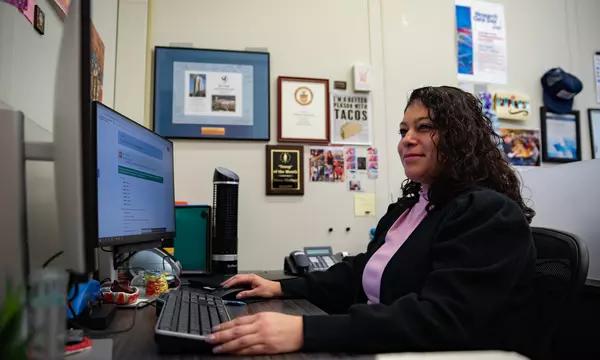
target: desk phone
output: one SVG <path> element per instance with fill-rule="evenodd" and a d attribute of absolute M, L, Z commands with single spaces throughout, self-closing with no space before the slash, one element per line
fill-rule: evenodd
<path fill-rule="evenodd" d="M 341 261 L 341 256 L 334 255 L 331 246 L 314 246 L 312 247 L 304 247 L 304 250 L 296 250 L 291 252 L 284 260 L 284 271 L 289 274 L 296 275 L 301 275 L 313 271 L 324 271 L 338 262 Z"/>

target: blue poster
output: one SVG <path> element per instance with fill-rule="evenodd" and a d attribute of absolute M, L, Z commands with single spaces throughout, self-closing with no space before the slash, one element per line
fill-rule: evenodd
<path fill-rule="evenodd" d="M 456 5 L 457 46 L 457 54 L 458 74 L 466 74 L 473 75 L 473 38 L 471 18 L 471 7 Z"/>

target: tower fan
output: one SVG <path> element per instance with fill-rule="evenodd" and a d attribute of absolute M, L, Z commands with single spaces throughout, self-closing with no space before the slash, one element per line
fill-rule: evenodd
<path fill-rule="evenodd" d="M 212 272 L 222 274 L 233 274 L 237 273 L 237 245 L 238 239 L 237 235 L 238 219 L 238 198 L 239 176 L 230 170 L 221 167 L 217 167 L 214 172 L 213 181 L 213 201 L 212 224 L 213 229 L 212 246 Z"/>

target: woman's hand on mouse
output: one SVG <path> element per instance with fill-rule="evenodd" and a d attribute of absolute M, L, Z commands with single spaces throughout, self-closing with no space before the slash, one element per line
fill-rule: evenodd
<path fill-rule="evenodd" d="M 225 281 L 221 284 L 224 287 L 245 286 L 251 288 L 241 292 L 235 297 L 239 299 L 250 297 L 258 297 L 269 298 L 282 296 L 283 294 L 280 283 L 275 281 L 271 281 L 263 278 L 255 274 L 238 274 Z"/>
<path fill-rule="evenodd" d="M 216 346 L 212 351 L 216 353 L 230 353 L 240 355 L 272 354 L 298 351 L 303 346 L 303 317 L 271 312 L 262 312 L 257 314 L 242 317 L 216 326 L 209 338 L 209 342 Z"/>

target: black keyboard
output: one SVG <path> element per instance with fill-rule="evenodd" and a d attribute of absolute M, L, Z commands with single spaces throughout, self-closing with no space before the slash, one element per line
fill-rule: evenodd
<path fill-rule="evenodd" d="M 213 326 L 229 321 L 231 318 L 221 298 L 208 294 L 188 289 L 182 289 L 170 292 L 163 306 L 155 327 L 155 340 L 161 352 L 202 351 L 210 351 L 213 347 L 206 340 Z"/>

